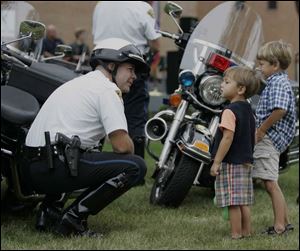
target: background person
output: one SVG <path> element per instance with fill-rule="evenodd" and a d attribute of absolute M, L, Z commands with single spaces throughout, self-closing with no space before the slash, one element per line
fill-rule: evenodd
<path fill-rule="evenodd" d="M 120 2 L 110 1 L 101 1 L 95 7 L 93 15 L 93 37 L 95 45 L 100 40 L 112 37 L 116 37 L 128 40 L 138 47 L 142 54 L 146 57 L 146 54 L 159 52 L 159 38 L 161 35 L 155 31 L 155 21 L 153 9 L 151 5 L 153 1 L 124 1 Z M 133 140 L 135 147 L 135 154 L 136 154 L 144 158 L 145 135 L 144 128 L 148 118 L 148 113 L 149 95 L 146 82 L 148 78 L 148 74 L 138 76 L 129 92 L 122 98 L 124 99 L 125 113 L 128 124 L 128 131 L 130 136 Z"/>
<path fill-rule="evenodd" d="M 85 29 L 81 28 L 77 28 L 74 34 L 75 38 L 75 41 L 71 44 L 69 45 L 72 47 L 72 51 L 73 57 L 72 55 L 71 61 L 75 63 L 78 63 L 78 61 L 81 57 L 83 52 L 86 52 L 84 64 L 87 64 L 89 61 L 90 51 L 88 46 L 86 42 L 87 37 L 87 33 Z"/>
<path fill-rule="evenodd" d="M 63 40 L 57 37 L 57 32 L 56 27 L 52 24 L 51 24 L 47 26 L 46 32 L 46 36 L 43 40 L 43 42 L 42 53 L 44 57 L 50 57 L 54 56 L 56 46 L 60 44 L 64 44 Z"/>

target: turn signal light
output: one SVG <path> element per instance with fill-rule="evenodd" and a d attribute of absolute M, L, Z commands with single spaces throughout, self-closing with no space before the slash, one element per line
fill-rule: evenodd
<path fill-rule="evenodd" d="M 170 95 L 169 102 L 170 105 L 177 108 L 181 102 L 182 100 L 181 94 L 177 93 L 174 93 Z"/>
<path fill-rule="evenodd" d="M 205 143 L 199 140 L 196 140 L 193 145 L 197 148 L 205 152 L 209 152 L 209 148 L 208 144 Z"/>

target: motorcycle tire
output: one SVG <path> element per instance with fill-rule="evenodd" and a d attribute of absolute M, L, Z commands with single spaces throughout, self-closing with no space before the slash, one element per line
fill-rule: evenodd
<path fill-rule="evenodd" d="M 158 184 L 158 179 L 161 177 L 159 172 L 157 176 L 152 188 L 150 196 L 150 203 L 155 205 L 159 205 L 168 207 L 172 207 L 176 208 L 180 205 L 186 196 L 190 189 L 196 176 L 200 166 L 199 162 L 189 157 L 182 155 L 180 160 L 174 169 L 174 173 L 167 177 L 170 179 L 167 182 L 166 188 L 157 195 L 158 189 L 162 189 Z M 163 170 L 159 171 L 162 172 Z"/>

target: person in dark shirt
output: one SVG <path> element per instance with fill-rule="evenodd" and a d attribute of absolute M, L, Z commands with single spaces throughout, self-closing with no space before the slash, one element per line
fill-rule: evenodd
<path fill-rule="evenodd" d="M 70 44 L 70 45 L 72 48 L 73 55 L 71 61 L 75 63 L 77 63 L 81 56 L 84 51 L 86 52 L 84 63 L 85 64 L 87 64 L 89 62 L 89 58 L 90 52 L 88 45 L 86 43 L 86 39 L 87 35 L 86 30 L 82 28 L 77 28 L 74 34 L 75 35 L 75 39 L 74 43 Z"/>
<path fill-rule="evenodd" d="M 229 207 L 231 234 L 232 239 L 239 239 L 243 237 L 251 235 L 251 226 L 250 209 L 249 205 L 253 204 L 253 189 L 252 174 L 253 152 L 255 141 L 255 119 L 250 104 L 245 100 L 257 92 L 260 86 L 260 82 L 254 71 L 249 68 L 236 66 L 226 70 L 224 74 L 224 79 L 221 85 L 222 96 L 231 102 L 225 107 L 221 115 L 221 121 L 217 131 L 212 152 L 213 164 L 211 168 L 211 175 L 216 177 L 215 191 L 216 197 L 216 205 L 219 207 Z"/>
<path fill-rule="evenodd" d="M 46 36 L 43 41 L 43 46 L 42 53 L 44 57 L 49 57 L 54 56 L 55 49 L 57 45 L 62 44 L 64 44 L 63 40 L 57 37 L 57 33 L 56 28 L 54 25 L 51 24 L 47 26 Z"/>

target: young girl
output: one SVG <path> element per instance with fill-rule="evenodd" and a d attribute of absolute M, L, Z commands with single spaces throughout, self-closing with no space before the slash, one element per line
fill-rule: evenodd
<path fill-rule="evenodd" d="M 229 207 L 229 211 L 232 239 L 239 239 L 245 236 L 250 236 L 251 232 L 250 209 L 249 205 L 253 204 L 252 164 L 253 162 L 253 150 L 255 142 L 255 119 L 250 104 L 245 100 L 257 92 L 259 88 L 259 79 L 255 76 L 255 72 L 249 68 L 236 66 L 226 70 L 224 74 L 224 79 L 221 85 L 222 96 L 231 102 L 226 106 L 221 115 L 221 121 L 216 135 L 212 153 L 214 161 L 211 170 L 211 175 L 216 176 L 216 203 L 218 207 Z"/>

